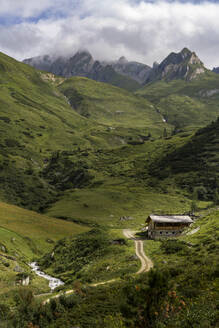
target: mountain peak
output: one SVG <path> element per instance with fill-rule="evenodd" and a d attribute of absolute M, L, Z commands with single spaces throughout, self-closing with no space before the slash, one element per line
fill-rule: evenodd
<path fill-rule="evenodd" d="M 119 58 L 118 63 L 120 64 L 124 64 L 128 63 L 128 61 L 125 56 L 123 56 Z"/>
<path fill-rule="evenodd" d="M 177 79 L 181 79 L 185 80 L 190 81 L 197 78 L 201 74 L 205 73 L 206 69 L 201 61 L 196 54 L 196 53 L 191 51 L 187 48 L 183 48 L 179 53 L 171 53 L 162 61 L 160 65 L 154 65 L 149 77 L 146 82 L 147 83 L 159 80 L 164 80 L 169 81 Z"/>
<path fill-rule="evenodd" d="M 84 58 L 88 60 L 92 60 L 93 58 L 89 51 L 85 50 L 80 50 L 76 52 L 71 58 L 77 58 L 81 59 Z"/>
<path fill-rule="evenodd" d="M 192 53 L 188 48 L 184 47 L 181 51 L 180 53 L 185 56 L 188 56 L 192 54 Z"/>

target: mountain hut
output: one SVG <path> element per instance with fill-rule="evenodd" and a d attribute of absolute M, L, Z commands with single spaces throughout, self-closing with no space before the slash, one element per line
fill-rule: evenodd
<path fill-rule="evenodd" d="M 190 225 L 193 221 L 189 216 L 185 215 L 161 215 L 163 216 L 155 215 L 152 214 L 147 218 L 146 223 L 148 223 L 148 234 L 149 238 L 154 239 L 165 237 L 173 237 L 181 234 L 184 229 Z"/>

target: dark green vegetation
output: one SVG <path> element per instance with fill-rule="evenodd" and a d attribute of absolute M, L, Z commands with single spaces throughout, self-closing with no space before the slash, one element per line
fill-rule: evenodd
<path fill-rule="evenodd" d="M 217 205 L 219 201 L 218 195 L 219 181 L 219 118 L 218 120 L 204 128 L 197 131 L 193 137 L 185 144 L 161 159 L 161 160 L 151 166 L 151 173 L 159 179 L 174 180 L 174 184 L 186 189 L 190 192 L 194 191 L 194 195 L 196 199 L 205 200 L 214 200 Z"/>
<path fill-rule="evenodd" d="M 144 144 L 140 145 L 128 145 L 112 150 L 83 151 L 67 152 L 60 153 L 59 156 L 51 159 L 52 164 L 48 163 L 50 181 L 55 180 L 57 187 L 59 182 L 56 180 L 66 176 L 71 176 L 72 171 L 79 162 L 82 172 L 81 179 L 87 177 L 86 184 L 81 188 L 78 184 L 77 188 L 72 189 L 73 185 L 63 184 L 72 188 L 65 191 L 60 199 L 47 210 L 47 214 L 69 219 L 88 224 L 95 224 L 111 227 L 111 225 L 124 227 L 131 226 L 136 228 L 136 224 L 144 222 L 146 216 L 153 212 L 176 212 L 181 213 L 185 211 L 189 211 L 191 201 L 188 199 L 189 193 L 176 190 L 174 185 L 161 183 L 155 178 L 148 174 L 151 163 L 157 162 L 163 155 L 173 151 L 178 146 L 184 145 L 188 138 L 175 138 L 166 140 L 148 141 Z M 122 221 L 118 219 L 123 216 L 130 216 L 136 218 L 132 220 Z M 56 178 L 56 172 L 64 172 Z"/>
<path fill-rule="evenodd" d="M 122 237 L 118 238 L 118 232 L 114 231 L 109 231 L 105 229 L 96 229 L 91 230 L 76 237 L 62 239 L 55 245 L 52 251 L 53 256 L 51 258 L 51 252 L 45 255 L 39 262 L 42 269 L 58 277 L 65 282 L 66 286 L 70 287 L 74 285 L 74 281 L 80 280 L 80 282 L 89 283 L 96 283 L 109 280 L 113 278 L 119 278 L 127 274 L 135 273 L 137 271 L 139 264 L 137 259 L 133 258 L 133 241 L 128 241 Z"/>
<path fill-rule="evenodd" d="M 180 80 L 168 82 L 160 81 L 143 88 L 137 95 L 116 87 L 81 77 L 66 79 L 35 70 L 0 53 L 0 164 L 1 200 L 46 213 L 49 217 L 1 203 L 0 208 L 0 260 L 2 296 L 0 303 L 0 315 L 6 327 L 98 327 L 120 328 L 137 327 L 141 328 L 216 327 L 216 296 L 218 285 L 218 270 L 216 259 L 218 248 L 218 213 L 213 211 L 208 217 L 206 211 L 218 203 L 218 166 L 219 122 L 217 118 L 219 111 L 219 76 L 209 71 L 191 81 Z M 134 256 L 134 243 L 123 239 L 121 228 L 140 228 L 149 213 L 182 213 L 200 210 L 202 216 L 191 229 L 201 226 L 200 231 L 176 240 L 157 242 L 146 240 L 146 254 L 150 255 L 155 264 L 155 271 L 138 278 L 132 274 L 138 271 L 140 263 Z M 49 296 L 34 298 L 33 294 L 49 291 L 46 283 L 31 273 L 26 263 L 38 259 L 45 271 L 64 280 L 66 285 L 62 289 L 74 289 L 76 294 L 42 305 L 42 300 Z M 22 277 L 13 270 L 17 264 L 24 269 L 22 274 L 30 275 L 30 286 L 23 289 L 13 284 Z M 105 281 L 105 285 L 92 285 Z"/>

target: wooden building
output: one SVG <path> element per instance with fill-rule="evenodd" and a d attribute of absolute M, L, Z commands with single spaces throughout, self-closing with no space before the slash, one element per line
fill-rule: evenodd
<path fill-rule="evenodd" d="M 148 223 L 148 237 L 152 239 L 155 239 L 165 237 L 173 237 L 181 234 L 184 229 L 190 225 L 193 221 L 189 216 L 185 215 L 164 215 L 160 216 L 151 214 L 148 218 L 147 217 L 146 223 Z"/>

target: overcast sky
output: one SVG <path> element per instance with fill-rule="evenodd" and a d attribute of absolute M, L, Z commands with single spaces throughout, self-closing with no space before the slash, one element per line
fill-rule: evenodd
<path fill-rule="evenodd" d="M 161 1 L 153 0 L 149 1 L 133 0 L 0 0 L 0 51 L 5 53 L 19 60 L 30 57 L 45 54 L 56 54 L 69 55 L 74 53 L 79 49 L 88 49 L 96 59 L 105 59 L 110 60 L 118 58 L 124 55 L 127 59 L 140 61 L 150 65 L 155 61 L 161 62 L 171 51 L 177 52 L 186 47 L 196 52 L 207 67 L 219 66 L 219 1 L 173 1 Z"/>

